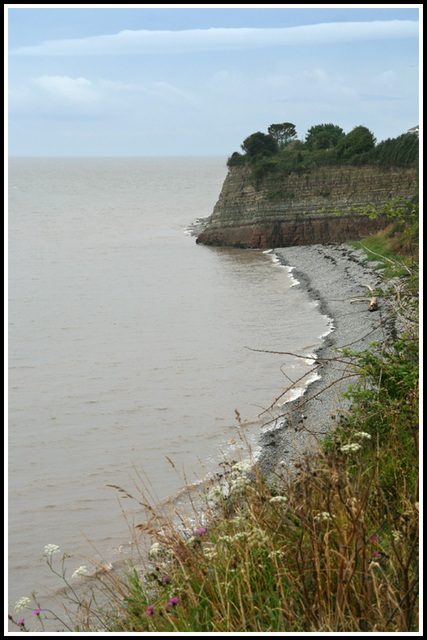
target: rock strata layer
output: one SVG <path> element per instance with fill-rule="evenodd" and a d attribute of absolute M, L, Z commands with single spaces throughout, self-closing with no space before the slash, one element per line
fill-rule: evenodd
<path fill-rule="evenodd" d="M 318 168 L 305 173 L 266 177 L 260 186 L 256 187 L 251 179 L 250 168 L 246 166 L 230 167 L 212 214 L 208 219 L 205 227 L 196 240 L 198 244 L 236 246 L 247 248 L 269 248 L 343 242 L 361 239 L 385 227 L 386 221 L 382 218 L 371 220 L 366 216 L 357 214 L 352 210 L 372 204 L 380 206 L 396 198 L 408 200 L 418 193 L 418 178 L 415 169 L 342 166 Z M 334 214 L 333 210 L 338 210 L 340 214 Z"/>

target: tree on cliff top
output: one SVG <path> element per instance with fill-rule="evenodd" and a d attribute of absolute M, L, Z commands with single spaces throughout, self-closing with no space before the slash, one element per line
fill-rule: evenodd
<path fill-rule="evenodd" d="M 272 136 L 259 132 L 257 132 L 247 137 L 242 144 L 241 147 L 247 155 L 250 162 L 253 163 L 262 157 L 272 155 L 278 152 L 278 143 Z"/>
<path fill-rule="evenodd" d="M 343 159 L 349 159 L 355 156 L 369 151 L 375 147 L 376 139 L 370 130 L 363 126 L 357 126 L 341 139 L 337 147 L 338 156 Z"/>
<path fill-rule="evenodd" d="M 336 125 L 331 123 L 327 124 L 321 124 L 313 126 L 308 130 L 305 141 L 305 145 L 308 150 L 315 150 L 328 149 L 336 146 L 345 135 L 345 134 L 342 128 Z"/>
<path fill-rule="evenodd" d="M 268 127 L 268 131 L 269 135 L 275 139 L 279 147 L 279 148 L 283 148 L 292 140 L 296 138 L 297 133 L 294 124 L 288 122 L 284 123 L 278 124 L 273 124 Z"/>

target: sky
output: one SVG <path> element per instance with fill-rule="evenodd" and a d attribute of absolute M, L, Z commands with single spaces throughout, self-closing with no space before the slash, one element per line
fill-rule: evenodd
<path fill-rule="evenodd" d="M 360 124 L 369 128 L 378 141 L 400 135 L 420 122 L 419 26 L 423 5 L 81 5 L 43 5 L 5 4 L 6 45 L 7 149 L 9 156 L 230 156 L 252 132 L 266 132 L 270 124 L 289 122 L 295 125 L 298 138 L 303 141 L 311 126 L 330 123 L 340 126 L 347 133 Z"/>

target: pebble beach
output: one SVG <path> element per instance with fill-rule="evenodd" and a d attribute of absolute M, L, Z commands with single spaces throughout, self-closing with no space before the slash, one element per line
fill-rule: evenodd
<path fill-rule="evenodd" d="M 274 253 L 282 264 L 293 268 L 292 274 L 310 299 L 318 303 L 320 311 L 331 319 L 333 330 L 325 337 L 324 342 L 313 358 L 313 368 L 318 376 L 314 382 L 306 386 L 304 394 L 294 401 L 283 406 L 283 415 L 266 425 L 260 439 L 261 452 L 258 461 L 261 470 L 268 475 L 281 467 L 291 468 L 304 452 L 313 448 L 333 427 L 350 408 L 351 402 L 341 396 L 355 380 L 345 363 L 339 362 L 341 350 L 347 347 L 353 351 L 367 350 L 371 343 L 382 339 L 396 330 L 387 302 L 378 297 L 378 310 L 369 311 L 370 288 L 383 287 L 382 271 L 374 269 L 375 263 L 367 262 L 365 253 L 346 244 L 331 244 L 291 247 L 274 249 Z"/>

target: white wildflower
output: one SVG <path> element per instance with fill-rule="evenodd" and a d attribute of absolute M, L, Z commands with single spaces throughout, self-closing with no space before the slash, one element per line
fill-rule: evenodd
<path fill-rule="evenodd" d="M 356 452 L 360 450 L 362 448 L 360 444 L 354 443 L 350 443 L 352 444 L 345 445 L 341 447 L 341 450 L 343 453 Z"/>
<path fill-rule="evenodd" d="M 15 603 L 14 610 L 15 612 L 19 612 L 22 609 L 27 608 L 31 601 L 30 600 L 28 597 L 22 597 Z"/>
<path fill-rule="evenodd" d="M 354 434 L 356 438 L 357 437 L 364 439 L 371 439 L 372 437 L 369 433 L 361 431 L 359 432 L 357 432 Z"/>
<path fill-rule="evenodd" d="M 249 538 L 250 542 L 259 542 L 263 544 L 267 544 L 269 540 L 268 536 L 266 534 L 263 530 L 258 528 L 255 528 L 250 531 Z"/>
<path fill-rule="evenodd" d="M 224 496 L 222 488 L 218 485 L 215 485 L 215 486 L 211 488 L 207 496 L 207 499 L 212 502 L 217 502 L 223 498 Z"/>
<path fill-rule="evenodd" d="M 330 514 L 329 512 L 321 512 L 315 516 L 314 519 L 315 521 L 319 521 L 321 520 L 325 522 L 332 521 L 332 520 L 335 516 Z"/>
<path fill-rule="evenodd" d="M 396 530 L 393 530 L 392 532 L 392 536 L 394 541 L 397 542 L 403 539 L 403 535 L 400 531 Z"/>
<path fill-rule="evenodd" d="M 239 477 L 232 478 L 230 490 L 231 490 L 231 493 L 236 493 L 244 491 L 245 488 L 249 485 L 250 485 L 250 480 L 248 477 L 242 476 L 237 476 Z"/>
<path fill-rule="evenodd" d="M 276 497 L 272 497 L 269 501 L 270 504 L 279 503 L 284 503 L 288 502 L 288 498 L 284 496 L 274 496 Z"/>
<path fill-rule="evenodd" d="M 232 477 L 231 482 L 232 487 L 234 485 L 243 487 L 248 485 L 249 483 L 250 485 L 250 480 L 247 476 L 241 475 L 240 476 L 236 476 Z"/>
<path fill-rule="evenodd" d="M 77 568 L 72 575 L 72 578 L 75 578 L 84 575 L 88 573 L 87 567 L 82 565 Z"/>
<path fill-rule="evenodd" d="M 156 542 L 151 546 L 148 556 L 151 558 L 157 557 L 161 552 L 162 550 L 160 543 Z"/>
<path fill-rule="evenodd" d="M 57 553 L 60 553 L 60 547 L 54 544 L 49 544 L 45 546 L 44 550 L 44 554 L 48 555 L 49 556 L 53 555 Z"/>
<path fill-rule="evenodd" d="M 248 535 L 248 533 L 244 531 L 238 533 L 233 536 L 233 541 L 237 541 L 246 538 Z"/>
<path fill-rule="evenodd" d="M 220 541 L 229 542 L 233 542 L 233 538 L 232 536 L 224 535 L 219 538 Z"/>
<path fill-rule="evenodd" d="M 243 462 L 239 462 L 235 464 L 234 464 L 232 468 L 232 472 L 242 473 L 246 473 L 250 472 L 251 468 L 251 466 L 247 463 Z"/>

